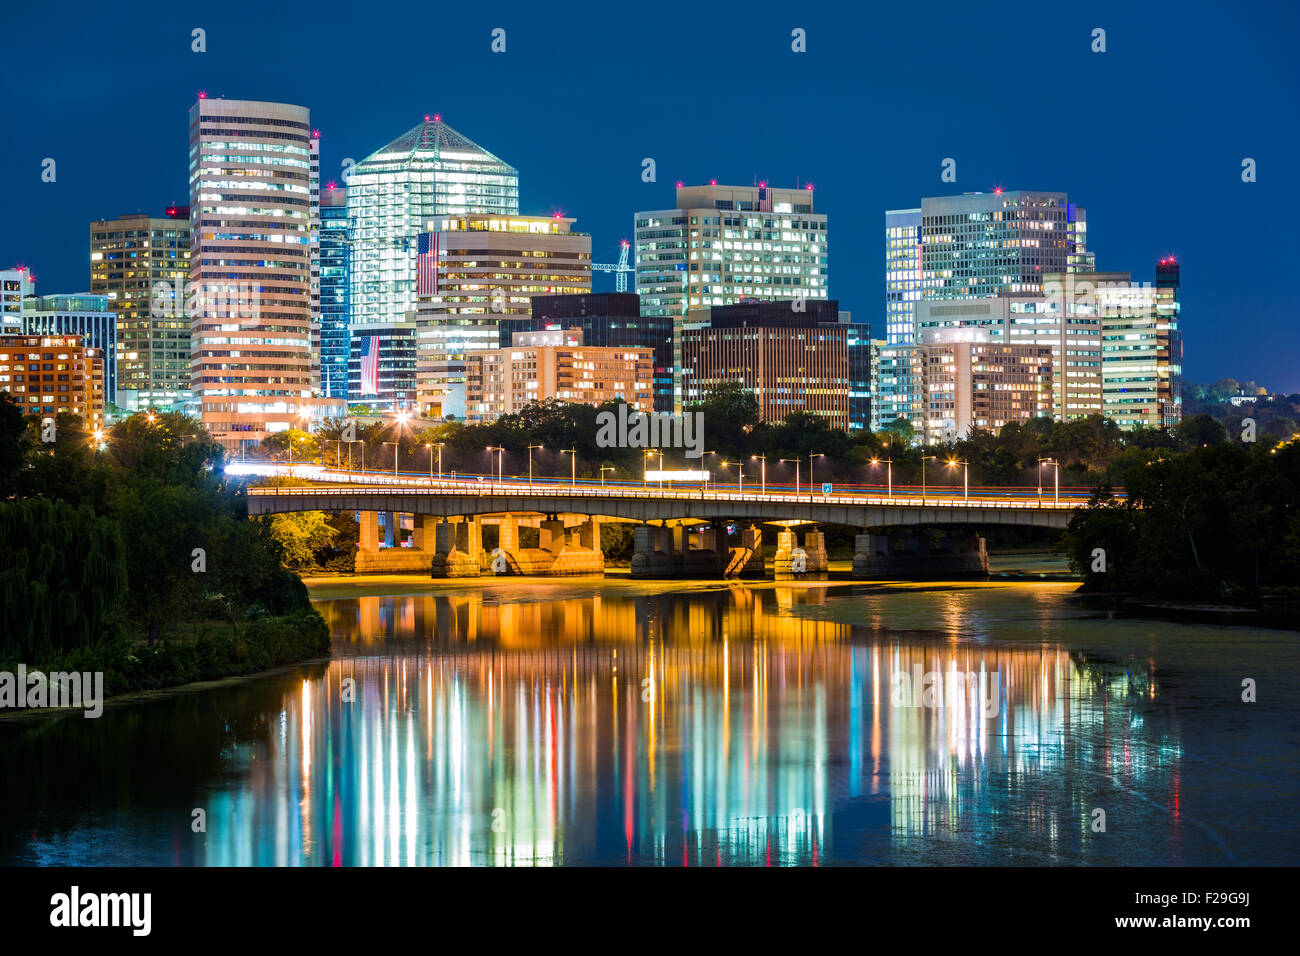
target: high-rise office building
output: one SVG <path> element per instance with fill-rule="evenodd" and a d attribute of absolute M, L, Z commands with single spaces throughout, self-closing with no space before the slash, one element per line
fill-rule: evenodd
<path fill-rule="evenodd" d="M 671 317 L 642 315 L 639 296 L 635 293 L 613 293 L 534 296 L 531 301 L 531 317 L 511 318 L 501 322 L 501 348 L 509 345 L 514 331 L 538 331 L 578 328 L 586 345 L 601 347 L 651 348 L 654 356 L 653 389 L 654 410 L 671 413 L 673 406 L 673 321 Z"/>
<path fill-rule="evenodd" d="M 350 239 L 345 189 L 331 185 L 321 190 L 319 256 L 320 339 L 320 392 L 324 397 L 347 399 L 350 346 Z"/>
<path fill-rule="evenodd" d="M 191 397 L 190 316 L 185 313 L 190 279 L 190 209 L 186 206 L 169 206 L 161 216 L 136 213 L 89 223 L 90 271 L 90 293 L 106 296 L 108 306 L 117 316 L 116 351 L 112 359 L 116 367 L 116 391 L 109 390 L 109 399 L 130 411 L 149 409 L 184 410 Z"/>
<path fill-rule="evenodd" d="M 897 210 L 886 213 L 886 347 L 877 355 L 880 374 L 873 396 L 879 407 L 872 418 L 879 426 L 905 414 L 919 435 L 925 432 L 928 416 L 921 374 L 922 356 L 908 347 L 934 342 L 933 331 L 948 328 L 984 328 L 994 343 L 1049 345 L 1054 351 L 1053 415 L 1060 420 L 1101 412 L 1100 322 L 1074 294 L 1077 274 L 1094 272 L 1095 258 L 1087 248 L 1086 213 L 1061 192 L 997 189 L 992 192 L 923 198 L 920 210 Z M 1042 302 L 1044 287 L 1050 280 L 1059 293 Z"/>
<path fill-rule="evenodd" d="M 350 307 L 354 324 L 387 323 L 408 320 L 416 307 L 417 279 L 417 236 L 429 230 L 429 222 L 442 217 L 481 214 L 496 216 L 516 215 L 519 210 L 518 171 L 444 123 L 435 114 L 364 159 L 351 170 L 346 182 L 352 246 Z"/>
<path fill-rule="evenodd" d="M 893 425 L 900 417 L 910 424 L 917 433 L 921 432 L 924 417 L 921 354 L 918 346 L 912 345 L 890 345 L 878 339 L 873 345 L 873 368 L 871 408 L 871 427 L 873 431 L 879 431 Z"/>
<path fill-rule="evenodd" d="M 828 296 L 828 246 L 827 215 L 815 213 L 813 189 L 776 189 L 765 184 L 749 187 L 709 185 L 676 188 L 676 208 L 635 213 L 635 285 L 646 315 L 673 316 L 679 330 L 688 311 L 736 303 L 744 299 L 779 300 L 826 300 Z M 681 345 L 675 349 L 676 405 L 681 406 Z"/>
<path fill-rule="evenodd" d="M 975 299 L 953 300 L 924 299 L 916 305 L 916 335 L 918 344 L 931 342 L 953 330 L 975 330 L 984 333 L 990 342 L 1048 347 L 1052 355 L 1052 402 L 1045 414 L 1061 422 L 1102 413 L 1102 321 L 1097 309 L 1094 293 L 1098 286 L 1114 282 L 1127 283 L 1127 273 L 1046 273 L 1042 279 L 1042 293 L 1004 295 Z"/>
<path fill-rule="evenodd" d="M 76 335 L 102 359 L 102 384 L 105 401 L 116 402 L 117 377 L 116 370 L 116 355 L 117 315 L 107 307 L 107 296 L 88 294 L 30 296 L 24 300 L 21 334 L 32 336 L 61 336 Z"/>
<path fill-rule="evenodd" d="M 301 427 L 310 416 L 312 387 L 310 341 L 311 332 L 312 218 L 319 182 L 313 172 L 314 138 L 308 108 L 293 105 L 201 97 L 190 110 L 191 274 L 198 300 L 191 322 L 191 381 L 199 413 L 212 436 L 233 449 L 289 427 Z"/>
<path fill-rule="evenodd" d="M 915 303 L 921 298 L 922 273 L 921 208 L 885 211 L 885 300 L 886 346 L 912 345 Z"/>
<path fill-rule="evenodd" d="M 309 210 L 310 226 L 310 250 L 309 257 L 310 279 L 310 298 L 309 311 L 310 333 L 311 386 L 313 396 L 322 394 L 321 377 L 321 309 L 320 284 L 320 242 L 321 236 L 319 131 L 313 131 L 310 140 L 310 178 L 317 187 L 312 191 Z"/>
<path fill-rule="evenodd" d="M 1179 266 L 1175 259 L 1165 257 L 1157 265 L 1156 285 L 1130 283 L 1128 273 L 1114 274 L 1118 280 L 1100 286 L 1096 293 L 1102 328 L 1102 386 L 1104 414 L 1123 429 L 1171 427 L 1181 421 L 1181 383 L 1182 345 L 1179 324 Z"/>
<path fill-rule="evenodd" d="M 923 298 L 950 299 L 972 298 L 1040 292 L 1044 274 L 1093 271 L 1093 257 L 1086 247 L 1086 212 L 1069 201 L 1066 193 L 1000 189 L 989 193 L 970 193 L 957 196 L 929 197 L 922 199 L 921 220 Z"/>
<path fill-rule="evenodd" d="M 872 345 L 870 334 L 870 323 L 855 321 L 848 311 L 840 311 L 838 321 L 846 326 L 849 367 L 848 398 L 848 431 L 869 429 L 871 421 Z"/>
<path fill-rule="evenodd" d="M 959 329 L 936 334 L 928 342 L 912 347 L 912 355 L 919 361 L 922 403 L 922 432 L 925 443 L 948 442 L 969 437 L 974 428 L 997 430 L 1012 421 L 1025 422 L 1049 412 L 1052 399 L 1052 351 L 1050 347 L 989 341 L 987 333 L 974 329 Z"/>
<path fill-rule="evenodd" d="M 430 417 L 465 416 L 465 357 L 468 352 L 499 347 L 502 326 L 531 316 L 532 296 L 585 294 L 591 290 L 591 236 L 570 231 L 574 218 L 473 214 L 434 219 L 432 231 L 418 237 L 417 375 L 420 413 Z"/>
<path fill-rule="evenodd" d="M 838 303 L 833 299 L 806 303 L 806 312 L 797 312 L 784 302 L 752 301 L 694 311 L 687 316 L 681 331 L 683 406 L 689 406 L 707 398 L 710 391 L 724 384 L 738 382 L 755 394 L 762 422 L 776 423 L 797 411 L 823 416 L 831 427 L 849 428 L 850 360 L 848 342 L 851 324 L 839 321 Z"/>

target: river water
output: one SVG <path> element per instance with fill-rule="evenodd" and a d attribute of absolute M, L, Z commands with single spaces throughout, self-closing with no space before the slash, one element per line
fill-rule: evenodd
<path fill-rule="evenodd" d="M 742 585 L 573 580 L 438 586 L 363 583 L 314 592 L 334 634 L 332 659 L 226 687 L 107 707 L 99 720 L 0 721 L 0 864 L 381 865 L 1287 864 L 1299 862 L 1296 816 L 1300 675 L 1294 631 L 1116 617 L 1080 606 L 1070 583 L 940 584 L 895 587 Z M 1246 678 L 1256 681 L 1258 702 L 1241 701 Z"/>

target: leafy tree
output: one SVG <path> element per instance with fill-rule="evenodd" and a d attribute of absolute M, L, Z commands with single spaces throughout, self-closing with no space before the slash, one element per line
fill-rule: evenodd
<path fill-rule="evenodd" d="M 20 478 L 25 468 L 32 443 L 27 418 L 12 395 L 8 391 L 0 393 L 0 500 L 17 493 Z"/>
<path fill-rule="evenodd" d="M 311 569 L 317 566 L 317 552 L 332 545 L 337 534 L 322 511 L 280 513 L 271 517 L 271 535 L 283 549 L 283 562 L 287 568 L 298 571 Z"/>
<path fill-rule="evenodd" d="M 1218 420 L 1207 414 L 1201 414 L 1181 420 L 1174 429 L 1174 433 L 1183 448 L 1193 448 L 1205 445 L 1211 445 L 1226 441 L 1228 436 L 1225 428 Z"/>
<path fill-rule="evenodd" d="M 95 516 L 89 507 L 43 498 L 0 503 L 0 658 L 32 662 L 50 654 L 102 641 L 115 620 L 127 586 L 122 543 L 115 522 Z"/>

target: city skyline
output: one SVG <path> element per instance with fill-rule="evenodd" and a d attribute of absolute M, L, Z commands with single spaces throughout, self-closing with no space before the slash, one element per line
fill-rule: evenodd
<path fill-rule="evenodd" d="M 29 265 L 42 295 L 89 291 L 85 224 L 139 210 L 154 215 L 186 200 L 185 113 L 196 95 L 301 104 L 321 131 L 321 183 L 343 183 L 343 160 L 360 161 L 432 112 L 519 170 L 521 214 L 573 216 L 591 236 L 594 262 L 614 261 L 638 210 L 671 208 L 676 184 L 768 182 L 776 188 L 814 184 L 818 211 L 832 218 L 829 295 L 884 338 L 883 225 L 885 210 L 916 207 L 922 198 L 1002 189 L 1063 190 L 1089 210 L 1089 245 L 1099 268 L 1147 275 L 1151 262 L 1173 255 L 1184 265 L 1185 379 L 1249 378 L 1281 391 L 1300 391 L 1284 266 L 1288 234 L 1276 215 L 1297 132 L 1272 118 L 1294 114 L 1298 81 L 1287 67 L 1281 31 L 1262 28 L 1260 15 L 1291 24 L 1292 11 L 1218 12 L 1204 71 L 1173 70 L 1189 53 L 1204 47 L 1211 6 L 1181 7 L 1178 19 L 1104 4 L 1086 19 L 1025 5 L 1023 17 L 1003 13 L 1001 23 L 957 7 L 936 23 L 899 11 L 874 21 L 850 10 L 838 22 L 801 12 L 764 16 L 761 3 L 750 21 L 728 26 L 734 47 L 762 50 L 781 91 L 686 97 L 623 93 L 629 64 L 653 63 L 655 44 L 677 29 L 670 23 L 613 10 L 603 19 L 556 23 L 506 7 L 489 22 L 453 12 L 442 26 L 439 74 L 457 77 L 444 87 L 419 68 L 366 48 L 364 24 L 357 29 L 356 71 L 385 69 L 385 82 L 357 91 L 331 75 L 290 76 L 264 55 L 282 14 L 267 12 L 266 35 L 238 36 L 230 13 L 193 26 L 172 14 L 149 21 L 142 36 L 169 79 L 160 89 L 119 74 L 107 85 L 68 81 L 27 91 L 21 105 L 7 89 L 0 102 L 24 120 L 23 144 L 2 159 L 10 181 L 32 183 L 7 195 L 13 227 L 0 243 L 0 266 Z M 990 78 L 972 70 L 982 48 L 1013 23 L 1016 35 L 1031 31 L 1059 53 L 1059 74 L 1077 78 L 1100 109 L 1049 83 L 1026 84 L 1005 105 Z M 577 74 L 551 73 L 545 107 L 522 106 L 514 81 L 540 68 L 555 49 L 583 50 Z M 94 48 L 96 13 L 68 24 L 52 65 Z M 34 11 L 15 26 L 17 69 L 33 55 L 21 36 L 50 29 L 45 11 Z M 88 123 L 98 139 L 109 140 L 115 125 L 133 130 L 128 146 L 92 151 L 76 146 Z M 928 45 L 948 49 L 947 69 L 905 70 Z M 591 77 L 608 77 L 609 91 L 581 97 L 561 95 L 588 85 Z M 490 52 L 490 32 L 499 22 L 507 30 L 506 53 Z M 1107 30 L 1108 52 L 1091 53 L 1090 32 L 1096 24 Z M 1258 163 L 1258 182 L 1242 183 L 1240 162 L 1248 156 Z M 807 30 L 808 53 L 790 51 L 790 30 Z M 206 29 L 206 53 L 191 52 L 192 27 Z M 956 159 L 956 183 L 940 181 L 944 158 Z M 45 157 L 58 163 L 55 182 L 40 181 Z M 963 77 L 961 103 L 946 92 L 954 75 Z M 642 181 L 644 158 L 655 159 L 656 182 Z M 327 30 L 309 23 L 302 32 L 324 44 Z M 853 43 L 870 45 L 872 58 L 852 57 Z M 597 276 L 595 291 L 613 289 L 613 276 Z"/>

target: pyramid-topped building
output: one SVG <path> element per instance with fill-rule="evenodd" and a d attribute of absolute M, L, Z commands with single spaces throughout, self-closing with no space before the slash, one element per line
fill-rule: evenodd
<path fill-rule="evenodd" d="M 417 272 L 417 236 L 438 216 L 473 214 L 519 214 L 519 187 L 517 170 L 442 121 L 440 116 L 430 116 L 358 163 L 347 177 L 349 225 L 352 245 L 351 296 L 353 326 L 393 324 L 405 321 L 414 314 Z"/>

